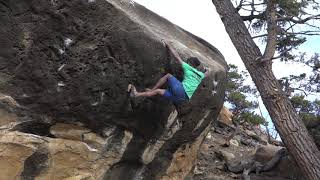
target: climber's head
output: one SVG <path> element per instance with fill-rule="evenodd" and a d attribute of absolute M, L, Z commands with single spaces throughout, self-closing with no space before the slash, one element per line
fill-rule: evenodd
<path fill-rule="evenodd" d="M 187 59 L 187 62 L 192 66 L 195 68 L 197 68 L 201 63 L 197 57 L 191 57 Z"/>

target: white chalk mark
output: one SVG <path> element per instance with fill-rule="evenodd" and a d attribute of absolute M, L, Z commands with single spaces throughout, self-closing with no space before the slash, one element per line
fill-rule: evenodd
<path fill-rule="evenodd" d="M 24 94 L 21 96 L 25 98 L 30 97 L 30 96 L 24 93 Z"/>
<path fill-rule="evenodd" d="M 65 64 L 61 65 L 58 69 L 58 71 L 60 71 L 64 68 Z"/>
<path fill-rule="evenodd" d="M 64 54 L 66 52 L 62 49 L 58 49 L 60 54 Z"/>
<path fill-rule="evenodd" d="M 69 38 L 65 38 L 64 43 L 67 48 L 73 41 L 73 40 Z"/>
<path fill-rule="evenodd" d="M 61 80 L 57 85 L 60 87 L 64 87 L 65 85 Z"/>
<path fill-rule="evenodd" d="M 218 82 L 214 80 L 213 81 L 213 85 L 215 89 L 218 84 Z"/>
<path fill-rule="evenodd" d="M 94 152 L 98 152 L 98 150 L 89 146 L 88 144 L 83 142 L 83 144 L 87 147 L 89 151 Z"/>
<path fill-rule="evenodd" d="M 105 92 L 101 92 L 100 101 L 101 104 L 104 100 Z"/>
<path fill-rule="evenodd" d="M 94 106 L 97 106 L 99 103 L 100 102 L 95 102 L 90 105 Z"/>
<path fill-rule="evenodd" d="M 203 117 L 197 124 L 196 126 L 193 130 L 193 132 L 199 128 L 200 128 L 205 119 L 207 118 L 210 113 L 210 111 L 206 111 L 206 112 Z"/>

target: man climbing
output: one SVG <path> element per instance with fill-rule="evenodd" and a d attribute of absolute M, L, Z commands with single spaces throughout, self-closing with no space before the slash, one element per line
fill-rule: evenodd
<path fill-rule="evenodd" d="M 129 84 L 128 88 L 128 92 L 130 92 L 130 96 L 135 97 L 149 97 L 157 95 L 160 95 L 171 101 L 175 104 L 181 103 L 191 98 L 193 94 L 204 77 L 207 76 L 209 71 L 208 72 L 207 68 L 205 74 L 196 69 L 201 64 L 197 57 L 192 57 L 187 59 L 188 64 L 184 62 L 176 51 L 166 42 L 162 41 L 165 47 L 169 48 L 169 51 L 179 63 L 182 67 L 184 73 L 184 77 L 182 83 L 175 77 L 169 73 L 164 76 L 160 79 L 158 81 L 155 86 L 151 89 L 147 89 L 147 91 L 143 92 L 138 92 L 133 84 Z M 161 89 L 160 87 L 166 83 L 166 81 L 168 85 L 168 89 Z"/>

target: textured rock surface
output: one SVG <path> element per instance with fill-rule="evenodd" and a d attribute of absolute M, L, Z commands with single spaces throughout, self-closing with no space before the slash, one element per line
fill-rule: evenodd
<path fill-rule="evenodd" d="M 189 174 L 193 167 L 199 147 L 209 129 L 209 125 L 216 119 L 221 108 L 224 95 L 223 84 L 225 78 L 226 64 L 222 55 L 212 46 L 203 40 L 187 32 L 135 3 L 134 7 L 128 0 L 98 0 L 94 1 L 80 0 L 61 1 L 23 0 L 0 0 L 0 7 L 0 121 L 1 131 L 0 138 L 1 178 L 8 179 L 128 179 L 181 179 Z M 168 72 L 175 74 L 180 69 L 169 59 L 167 50 L 162 46 L 161 39 L 169 40 L 183 58 L 197 56 L 205 66 L 210 67 L 212 71 L 209 77 L 203 80 L 190 102 L 176 109 L 172 104 L 158 97 L 150 98 L 129 99 L 126 90 L 128 83 L 135 83 L 139 90 L 152 86 L 158 78 Z"/>
<path fill-rule="evenodd" d="M 232 119 L 233 115 L 232 112 L 225 107 L 224 106 L 221 110 L 221 111 L 218 117 L 218 121 L 224 124 L 232 126 L 230 125 L 233 125 Z"/>
<path fill-rule="evenodd" d="M 237 145 L 232 144 L 226 148 L 225 143 L 225 137 L 230 135 L 234 129 L 230 131 L 230 127 L 223 126 L 224 128 L 218 127 L 222 124 L 226 125 L 224 120 L 222 119 L 210 130 L 200 150 L 200 154 L 193 172 L 193 176 L 192 179 L 197 180 L 205 180 L 209 179 L 218 180 L 223 180 L 244 179 L 243 172 L 249 172 L 243 170 L 248 169 L 254 170 L 246 177 L 255 180 L 304 180 L 296 164 L 290 156 L 286 152 L 282 146 L 277 146 L 269 144 L 265 145 L 265 141 L 261 141 L 267 132 L 257 131 L 259 129 L 251 128 L 249 132 L 246 126 L 240 126 L 241 130 L 237 136 L 235 136 L 233 140 L 243 142 L 243 140 L 255 143 L 241 143 Z M 254 136 L 252 136 L 253 130 L 255 130 Z M 224 113 L 223 109 L 220 113 Z M 257 174 L 256 170 L 260 171 Z M 256 138 L 257 135 L 260 138 Z"/>
<path fill-rule="evenodd" d="M 254 155 L 254 159 L 260 162 L 267 162 L 272 159 L 272 158 L 276 153 L 278 151 L 283 147 L 278 146 L 268 145 L 264 146 L 266 145 L 258 145 L 256 149 L 256 151 Z"/>
<path fill-rule="evenodd" d="M 17 132 L 11 132 L 3 131 L 0 135 L 0 155 L 1 159 L 0 166 L 4 171 L 0 174 L 0 179 L 17 179 L 24 178 L 29 179 L 33 178 L 40 179 L 61 179 L 74 177 L 79 176 L 84 176 L 89 179 L 102 179 L 107 169 L 119 161 L 132 137 L 132 134 L 126 131 L 123 137 L 121 146 L 113 143 L 105 144 L 111 147 L 106 149 L 102 145 L 97 149 L 92 148 L 87 144 L 80 141 L 76 141 L 58 138 L 50 138 L 29 134 Z M 114 141 L 119 140 L 119 137 L 115 136 L 111 137 Z"/>

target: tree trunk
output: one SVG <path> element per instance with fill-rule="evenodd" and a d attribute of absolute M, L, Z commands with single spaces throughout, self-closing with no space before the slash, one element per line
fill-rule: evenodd
<path fill-rule="evenodd" d="M 262 63 L 256 59 L 261 59 L 262 55 L 258 47 L 252 39 L 250 34 L 240 16 L 234 7 L 230 0 L 212 0 L 225 26 L 226 30 L 243 61 L 261 95 L 263 101 L 271 117 L 271 118 L 283 141 L 298 165 L 307 180 L 320 180 L 320 153 L 299 116 L 295 111 L 289 100 L 285 95 L 272 71 L 271 61 L 267 61 Z"/>

